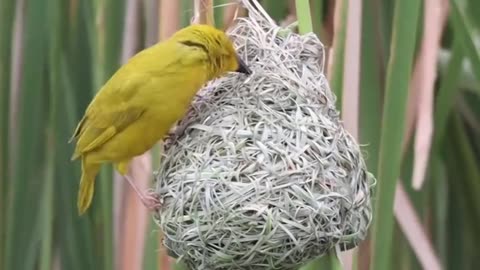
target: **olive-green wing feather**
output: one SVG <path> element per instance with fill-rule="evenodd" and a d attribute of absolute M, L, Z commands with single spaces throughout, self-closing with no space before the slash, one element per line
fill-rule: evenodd
<path fill-rule="evenodd" d="M 75 151 L 72 157 L 72 161 L 84 153 L 91 151 L 98 147 L 99 147 L 130 125 L 140 117 L 144 111 L 144 109 L 139 107 L 130 107 L 120 108 L 118 110 L 93 112 L 89 115 L 86 115 L 79 124 L 78 139 Z"/>
<path fill-rule="evenodd" d="M 86 111 L 85 115 L 79 123 L 70 141 L 76 138 L 77 142 L 74 154 L 71 159 L 74 160 L 84 153 L 91 151 L 99 147 L 137 120 L 145 112 L 145 107 L 129 102 L 137 92 L 141 84 L 149 80 L 148 76 L 140 74 L 133 74 L 122 80 L 112 80 L 107 83 L 104 88 L 100 91 Z"/>

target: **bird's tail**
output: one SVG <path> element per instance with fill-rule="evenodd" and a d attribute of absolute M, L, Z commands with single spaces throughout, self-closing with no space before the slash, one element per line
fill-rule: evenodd
<path fill-rule="evenodd" d="M 89 164 L 85 156 L 82 159 L 82 173 L 79 190 L 77 204 L 78 211 L 80 215 L 84 214 L 91 204 L 94 192 L 95 178 L 98 173 L 100 168 L 100 164 Z"/>

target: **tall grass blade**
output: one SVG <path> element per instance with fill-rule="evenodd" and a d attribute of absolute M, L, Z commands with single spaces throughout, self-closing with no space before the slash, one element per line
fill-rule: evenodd
<path fill-rule="evenodd" d="M 425 0 L 424 11 L 423 36 L 414 72 L 413 85 L 415 92 L 419 92 L 419 100 L 417 103 L 418 107 L 415 111 L 417 115 L 417 119 L 415 135 L 415 152 L 412 185 L 416 190 L 420 189 L 423 184 L 428 166 L 429 159 L 433 134 L 433 123 L 434 87 L 437 70 L 437 56 L 440 51 L 440 43 L 448 13 L 448 0 Z"/>
<path fill-rule="evenodd" d="M 285 18 L 288 12 L 288 1 L 290 0 L 263 0 L 262 2 L 262 6 L 267 10 L 269 15 L 277 24 Z"/>
<path fill-rule="evenodd" d="M 394 208 L 395 213 L 399 226 L 415 253 L 422 266 L 424 269 L 441 270 L 442 268 L 437 255 L 435 254 L 434 249 L 430 242 L 422 225 L 416 213 L 413 205 L 408 197 L 408 195 L 400 182 L 396 189 Z"/>
<path fill-rule="evenodd" d="M 194 16 L 193 5 L 193 1 L 191 0 L 181 0 L 179 14 L 180 23 L 180 27 L 184 27 L 189 26 Z M 163 3 L 163 1 L 170 1 L 168 0 L 159 0 L 160 3 Z M 159 25 L 162 25 L 161 21 L 160 23 L 159 21 Z M 162 9 L 160 6 L 160 13 Z M 160 21 L 163 18 L 159 18 Z"/>
<path fill-rule="evenodd" d="M 476 155 L 473 151 L 467 133 L 459 115 L 457 114 L 453 117 L 454 130 L 453 128 L 454 134 L 453 140 L 459 154 L 458 159 L 462 165 L 464 178 L 460 179 L 460 183 L 465 189 L 463 196 L 467 199 L 472 217 L 475 218 L 480 226 L 480 197 L 477 195 L 480 194 L 480 169 L 477 162 Z"/>
<path fill-rule="evenodd" d="M 312 22 L 314 31 L 322 42 L 325 42 L 327 38 L 326 37 L 326 33 L 324 33 L 324 13 L 325 13 L 324 9 L 325 3 L 328 1 L 320 0 L 313 0 L 315 1 L 310 1 L 312 17 Z"/>
<path fill-rule="evenodd" d="M 432 155 L 431 178 L 435 181 L 435 185 L 432 185 L 433 198 L 432 202 L 433 206 L 433 222 L 434 224 L 432 229 L 434 237 L 433 238 L 434 243 L 439 255 L 441 262 L 445 270 L 447 265 L 448 251 L 448 241 L 447 237 L 448 233 L 447 227 L 448 221 L 448 205 L 452 202 L 448 191 L 447 174 L 444 163 L 441 158 L 440 154 L 437 155 Z"/>
<path fill-rule="evenodd" d="M 435 131 L 433 140 L 432 151 L 433 156 L 440 154 L 439 152 L 441 144 L 445 135 L 449 117 L 454 107 L 454 101 L 456 100 L 456 96 L 460 93 L 458 86 L 459 82 L 460 74 L 462 70 L 462 61 L 464 58 L 464 51 L 461 42 L 459 38 L 455 38 L 452 47 L 451 59 L 445 72 L 441 79 L 439 88 L 435 104 L 435 110 L 434 127 Z"/>
<path fill-rule="evenodd" d="M 464 0 L 450 0 L 451 4 L 451 17 L 453 25 L 455 32 L 461 40 L 466 51 L 466 55 L 470 59 L 472 68 L 478 79 L 480 79 L 480 50 L 476 46 L 474 37 L 475 37 L 478 30 L 474 27 L 471 19 L 469 15 L 465 10 L 466 6 Z"/>
<path fill-rule="evenodd" d="M 103 253 L 98 251 L 97 246 L 101 246 L 103 238 L 101 234 L 95 234 L 95 228 L 99 223 L 94 221 L 90 213 L 85 216 L 78 216 L 76 205 L 76 201 L 80 176 L 80 162 L 71 162 L 70 158 L 73 151 L 73 144 L 66 144 L 92 96 L 92 73 L 91 56 L 93 49 L 87 34 L 89 18 L 87 14 L 91 14 L 91 1 L 76 2 L 70 1 L 70 6 L 62 8 L 63 18 L 69 18 L 68 23 L 62 20 L 62 50 L 58 52 L 60 65 L 59 71 L 60 85 L 61 90 L 56 92 L 58 96 L 56 146 L 56 165 L 55 202 L 63 202 L 55 204 L 55 241 L 57 245 L 62 268 L 74 270 L 102 268 Z M 92 208 L 96 209 L 95 202 Z"/>
<path fill-rule="evenodd" d="M 121 62 L 120 60 L 122 49 L 123 30 L 124 28 L 125 18 L 126 0 L 106 0 L 104 12 L 105 24 L 105 33 L 104 31 L 105 39 L 104 43 L 105 49 L 104 48 L 105 66 L 105 74 L 106 78 L 110 77 L 119 67 Z"/>
<path fill-rule="evenodd" d="M 313 27 L 311 15 L 310 10 L 310 5 L 309 0 L 296 0 L 296 6 L 298 22 L 299 33 L 304 34 L 311 32 L 313 32 Z"/>
<path fill-rule="evenodd" d="M 2 266 L 5 261 L 4 252 L 6 231 L 5 224 L 6 226 L 7 197 L 9 185 L 8 177 L 9 159 L 8 147 L 9 125 L 9 100 L 10 98 L 11 54 L 12 34 L 14 17 L 15 1 L 13 0 L 0 1 L 0 266 Z"/>
<path fill-rule="evenodd" d="M 7 176 L 8 152 L 8 126 L 10 83 L 11 69 L 10 71 L 12 48 L 11 49 L 12 41 L 13 24 L 15 11 L 15 0 L 5 0 L 0 2 L 0 130 L 1 128 L 0 137 L 0 191 L 3 191 L 5 187 L 5 180 Z M 2 199 L 6 198 L 2 195 Z"/>
<path fill-rule="evenodd" d="M 226 9 L 226 5 L 228 5 L 230 1 L 228 0 L 214 0 L 213 3 L 213 9 L 214 7 L 213 13 L 215 25 L 218 29 L 223 29 L 224 25 L 224 14 Z"/>
<path fill-rule="evenodd" d="M 74 128 L 77 120 L 80 114 L 77 110 L 76 106 L 80 99 L 75 99 L 75 90 L 82 91 L 85 84 L 79 84 L 75 86 L 73 83 L 73 75 L 83 70 L 84 66 L 76 66 L 68 65 L 67 57 L 63 52 L 60 56 L 61 86 L 61 91 L 57 92 L 58 98 L 61 102 L 58 102 L 57 117 L 59 123 L 57 126 L 57 142 L 56 179 L 55 200 L 62 203 L 56 203 L 56 217 L 62 217 L 57 220 L 55 225 L 57 229 L 55 234 L 56 243 L 59 247 L 62 269 L 78 270 L 87 269 L 94 269 L 100 267 L 97 263 L 95 245 L 94 225 L 88 215 L 79 217 L 77 213 L 76 202 L 80 172 L 78 163 L 70 162 L 70 157 L 73 150 L 73 146 L 66 143 Z M 89 91 L 84 91 L 86 96 L 90 96 Z"/>
<path fill-rule="evenodd" d="M 447 133 L 449 138 L 449 142 L 444 144 L 443 156 L 447 162 L 449 187 L 452 198 L 449 211 L 448 238 L 449 244 L 448 269 L 474 269 L 472 262 L 477 262 L 476 256 L 470 251 L 473 249 L 472 241 L 478 242 L 478 235 L 472 233 L 480 224 L 478 201 L 478 193 L 480 173 L 478 167 L 474 166 L 475 161 L 472 149 L 469 146 L 467 135 L 464 126 L 458 113 L 455 113 L 450 119 Z M 462 236 L 452 234 L 462 227 Z"/>
<path fill-rule="evenodd" d="M 346 38 L 347 16 L 349 1 L 345 0 L 338 0 L 335 5 L 334 31 L 333 48 L 333 55 L 331 58 L 332 63 L 330 68 L 328 70 L 329 74 L 327 74 L 329 78 L 330 86 L 332 90 L 335 94 L 337 98 L 337 109 L 342 112 L 343 88 L 343 75 L 345 60 L 345 42 Z"/>
<path fill-rule="evenodd" d="M 12 94 L 18 98 L 14 105 L 18 113 L 13 119 L 16 129 L 10 128 L 10 132 L 16 136 L 13 144 L 10 140 L 11 150 L 10 154 L 15 153 L 11 158 L 12 174 L 8 179 L 10 183 L 8 201 L 7 225 L 5 257 L 5 269 L 29 270 L 34 268 L 39 254 L 40 234 L 43 225 L 39 222 L 42 212 L 41 203 L 42 193 L 37 190 L 42 190 L 44 177 L 45 137 L 44 129 L 46 122 L 45 105 L 46 91 L 45 87 L 46 35 L 47 30 L 44 21 L 46 10 L 46 5 L 45 1 L 30 0 L 25 2 L 25 6 L 21 7 L 22 1 L 17 2 L 17 8 L 26 8 L 21 12 L 17 13 L 17 19 L 24 22 L 24 27 L 16 33 L 23 36 L 23 41 L 28 47 L 21 44 L 15 44 L 20 51 L 19 57 L 23 58 L 22 69 L 14 72 L 22 72 L 13 76 L 19 78 L 18 89 L 12 89 Z"/>
<path fill-rule="evenodd" d="M 435 181 L 434 190 L 434 208 L 436 220 L 434 228 L 435 240 L 443 265 L 448 269 L 448 265 L 453 254 L 449 253 L 449 246 L 451 242 L 449 239 L 448 223 L 449 207 L 456 207 L 451 204 L 457 204 L 455 198 L 451 198 L 452 192 L 449 192 L 449 188 L 446 169 L 442 170 L 445 166 L 442 166 L 442 151 L 445 145 L 450 145 L 449 141 L 444 139 L 447 132 L 447 126 L 449 118 L 454 108 L 454 102 L 457 96 L 460 92 L 458 85 L 461 81 L 459 80 L 462 70 L 462 61 L 464 58 L 464 54 L 461 42 L 459 38 L 454 38 L 451 53 L 451 58 L 442 77 L 441 77 L 435 105 L 434 118 L 434 134 L 432 144 L 430 165 L 432 177 L 432 181 Z"/>
<path fill-rule="evenodd" d="M 404 133 L 406 105 L 408 97 L 408 91 L 415 46 L 415 40 L 420 6 L 417 0 L 406 0 L 402 1 L 396 1 L 390 57 L 387 69 L 386 90 L 382 125 L 378 171 L 378 181 L 374 220 L 374 232 L 372 270 L 391 269 L 391 253 L 393 229 L 393 203 L 397 179 L 400 175 L 402 151 L 401 147 Z"/>
<path fill-rule="evenodd" d="M 49 20 L 49 26 L 50 32 L 48 45 L 49 89 L 49 99 L 48 106 L 49 110 L 46 139 L 45 143 L 46 147 L 45 157 L 46 163 L 42 203 L 42 214 L 41 218 L 42 224 L 42 245 L 40 257 L 40 270 L 47 270 L 52 269 L 53 265 L 52 261 L 54 249 L 53 239 L 54 219 L 54 205 L 55 195 L 54 191 L 55 187 L 56 165 L 55 158 L 56 160 L 57 145 L 59 144 L 57 127 L 59 123 L 58 113 L 59 95 L 61 88 L 61 62 L 60 57 L 62 49 L 61 47 L 62 31 L 61 25 L 62 15 L 62 11 L 65 6 L 60 1 L 54 0 L 49 0 L 47 4 L 47 16 Z"/>
<path fill-rule="evenodd" d="M 370 0 L 363 0 L 362 17 L 362 21 L 361 56 L 359 106 L 359 141 L 364 147 L 366 153 L 366 163 L 369 170 L 372 174 L 377 175 L 380 134 L 380 127 L 382 111 L 381 107 L 382 87 L 380 77 L 380 66 L 378 45 L 376 41 L 377 32 L 375 30 L 375 7 Z M 369 264 L 370 252 L 370 234 L 367 239 L 360 244 L 358 254 L 358 269 L 367 269 Z"/>
<path fill-rule="evenodd" d="M 376 48 L 374 24 L 373 8 L 369 0 L 363 0 L 363 10 L 361 55 L 360 84 L 360 126 L 362 127 L 359 131 L 360 141 L 364 146 L 368 154 L 366 161 L 369 171 L 376 175 L 377 171 L 380 134 L 381 115 L 382 113 L 381 102 L 382 92 L 381 94 L 380 67 L 378 59 L 378 51 Z"/>

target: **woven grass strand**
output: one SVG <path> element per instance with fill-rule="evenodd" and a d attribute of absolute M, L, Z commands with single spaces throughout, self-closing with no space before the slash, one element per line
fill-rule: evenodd
<path fill-rule="evenodd" d="M 366 169 L 358 143 L 344 130 L 335 107 L 335 98 L 323 73 L 324 57 L 323 46 L 316 36 L 311 34 L 301 36 L 281 29 L 255 4 L 244 1 L 250 17 L 239 19 L 237 24 L 229 31 L 239 54 L 254 72 L 250 77 L 232 74 L 212 82 L 202 89 L 188 114 L 179 125 L 177 135 L 170 138 L 163 155 L 161 167 L 156 174 L 156 192 L 163 198 L 164 206 L 155 219 L 164 234 L 164 243 L 172 255 L 180 258 L 192 269 L 297 269 L 306 262 L 324 254 L 332 248 L 348 249 L 357 245 L 366 235 L 372 216 L 370 196 L 375 180 Z"/>

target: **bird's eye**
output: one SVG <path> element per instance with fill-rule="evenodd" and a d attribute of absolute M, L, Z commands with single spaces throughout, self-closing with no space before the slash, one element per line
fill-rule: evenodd
<path fill-rule="evenodd" d="M 192 41 L 187 40 L 185 41 L 181 41 L 180 43 L 187 46 L 192 47 L 194 47 L 198 48 L 202 50 L 206 53 L 208 53 L 208 50 L 206 46 L 200 43 L 199 43 Z"/>

